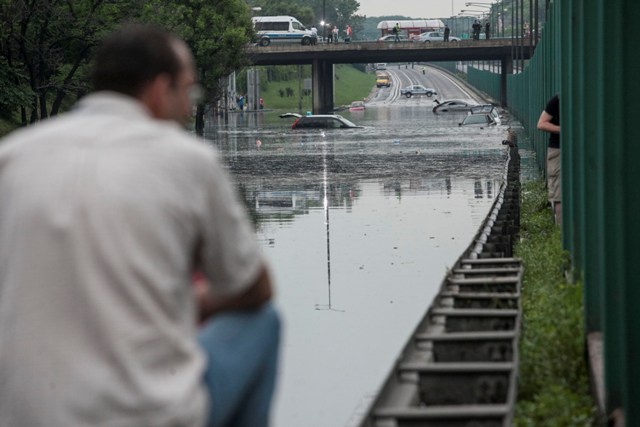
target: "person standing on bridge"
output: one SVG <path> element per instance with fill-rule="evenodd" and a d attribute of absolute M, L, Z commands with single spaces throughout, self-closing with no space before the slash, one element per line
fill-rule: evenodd
<path fill-rule="evenodd" d="M 490 24 L 488 20 L 485 24 L 485 36 L 486 40 L 489 40 L 490 38 Z"/>
<path fill-rule="evenodd" d="M 447 26 L 449 25 L 445 25 L 444 30 L 444 37 L 443 41 L 445 42 L 449 42 L 450 30 L 451 29 Z"/>
<path fill-rule="evenodd" d="M 548 197 L 553 209 L 556 224 L 560 225 L 561 221 L 561 174 L 560 168 L 561 164 L 560 139 L 560 106 L 559 95 L 554 95 L 548 102 L 541 114 L 537 125 L 537 129 L 550 133 L 547 152 L 547 179 Z"/>
<path fill-rule="evenodd" d="M 339 31 L 338 27 L 334 25 L 333 30 L 332 28 L 333 38 L 333 42 L 337 44 L 339 40 Z"/>
<path fill-rule="evenodd" d="M 394 37 L 394 42 L 400 42 L 400 28 L 399 23 L 396 23 L 394 27 L 393 28 L 392 33 L 394 34 L 395 38 Z"/>
<path fill-rule="evenodd" d="M 270 301 L 272 292 L 270 276 L 244 207 L 215 149 L 185 132 L 198 90 L 195 65 L 185 42 L 153 26 L 129 25 L 107 37 L 97 51 L 92 76 L 94 92 L 81 99 L 74 110 L 13 133 L 0 142 L 0 332 L 0 426 L 267 426 L 277 364 L 279 319 Z M 202 272 L 202 281 L 192 273 Z"/>
<path fill-rule="evenodd" d="M 350 25 L 347 25 L 345 32 L 346 33 L 345 42 L 346 43 L 350 43 L 352 34 L 352 27 L 351 29 Z"/>
<path fill-rule="evenodd" d="M 473 40 L 479 40 L 480 36 L 481 26 L 482 28 L 480 21 L 476 19 L 473 24 L 472 27 L 473 36 Z"/>

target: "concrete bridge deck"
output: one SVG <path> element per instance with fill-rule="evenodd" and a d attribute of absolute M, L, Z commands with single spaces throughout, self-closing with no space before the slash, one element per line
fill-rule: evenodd
<path fill-rule="evenodd" d="M 312 64 L 312 82 L 313 112 L 317 114 L 326 114 L 333 111 L 333 65 L 350 63 L 413 62 L 496 60 L 501 61 L 501 105 L 507 107 L 506 90 L 506 75 L 513 73 L 513 58 L 529 59 L 533 54 L 534 48 L 528 44 L 528 40 L 495 39 L 478 41 L 466 40 L 455 42 L 434 42 L 430 43 L 408 42 L 389 43 L 385 42 L 364 42 L 325 44 L 306 46 L 292 44 L 263 47 L 256 45 L 249 46 L 246 50 L 249 59 L 253 65 L 283 65 Z M 523 45 L 516 42 L 527 43 Z"/>

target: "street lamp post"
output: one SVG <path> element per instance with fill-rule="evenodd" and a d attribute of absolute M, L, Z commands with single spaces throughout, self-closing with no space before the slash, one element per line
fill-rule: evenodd
<path fill-rule="evenodd" d="M 323 30 L 323 43 L 326 43 L 326 30 L 325 26 L 326 20 L 326 0 L 323 0 L 322 19 L 321 23 Z"/>

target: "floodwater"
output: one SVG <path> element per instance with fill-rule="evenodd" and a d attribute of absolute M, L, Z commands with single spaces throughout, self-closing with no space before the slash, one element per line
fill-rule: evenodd
<path fill-rule="evenodd" d="M 292 119 L 280 119 L 275 112 L 230 113 L 228 125 L 219 118 L 206 136 L 221 151 L 256 224 L 258 237 L 273 272 L 277 291 L 276 301 L 284 320 L 281 362 L 272 423 L 274 427 L 335 427 L 355 426 L 390 370 L 397 355 L 433 299 L 447 270 L 467 247 L 489 209 L 500 186 L 505 150 L 501 143 L 506 129 L 471 129 L 456 126 L 465 113 L 434 115 L 431 111 L 432 99 L 416 97 L 371 105 L 365 112 L 341 113 L 363 129 L 291 131 Z"/>

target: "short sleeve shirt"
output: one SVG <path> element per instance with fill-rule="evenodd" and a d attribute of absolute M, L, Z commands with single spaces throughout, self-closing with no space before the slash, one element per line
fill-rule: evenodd
<path fill-rule="evenodd" d="M 552 116 L 551 123 L 556 125 L 560 125 L 560 115 L 559 96 L 555 94 L 548 102 L 544 110 L 550 115 Z M 549 137 L 549 141 L 548 148 L 560 148 L 560 135 L 557 133 L 551 133 Z"/>
<path fill-rule="evenodd" d="M 95 93 L 82 100 L 74 111 L 14 134 L 0 142 L 0 364 L 0 426 L 204 426 L 208 399 L 201 380 L 206 360 L 196 342 L 195 307 L 190 278 L 195 267 L 204 272 L 218 295 L 240 293 L 255 280 L 263 262 L 249 221 L 226 172 L 213 148 L 194 138 L 174 124 L 153 119 L 145 108 L 131 98 L 111 93 Z"/>

